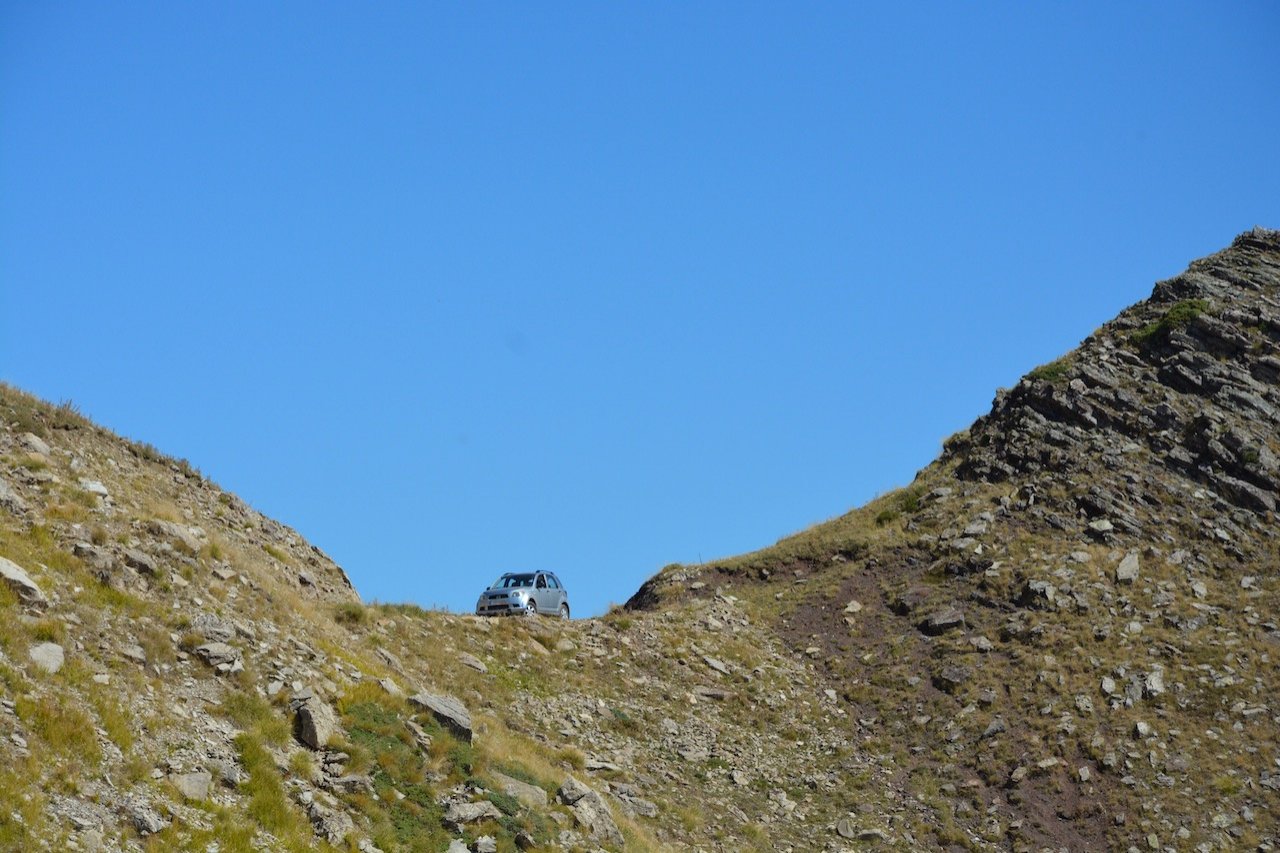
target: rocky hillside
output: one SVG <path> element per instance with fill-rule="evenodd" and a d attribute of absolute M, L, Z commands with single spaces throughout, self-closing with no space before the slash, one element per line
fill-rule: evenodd
<path fill-rule="evenodd" d="M 1280 653 L 1280 544 L 1275 513 L 1280 474 L 1280 232 L 1257 229 L 1157 287 L 1152 296 L 1096 331 L 1077 350 L 1028 374 L 969 430 L 948 440 L 942 456 L 905 489 L 758 553 L 708 566 L 669 567 L 643 587 L 628 606 L 648 610 L 727 588 L 758 603 L 761 622 L 811 664 L 849 712 L 851 740 L 881 745 L 880 765 L 934 816 L 933 843 L 966 847 L 1195 850 L 1274 849 L 1280 830 L 1280 681 L 1272 655 Z"/>
<path fill-rule="evenodd" d="M 625 607 L 597 620 L 484 619 L 360 602 L 343 570 L 289 529 L 262 516 L 182 462 L 93 426 L 68 405 L 54 406 L 0 387 L 0 850 L 299 850 L 424 851 L 605 850 L 1117 849 L 1196 850 L 1273 849 L 1280 840 L 1280 729 L 1275 502 L 1280 491 L 1280 233 L 1256 230 L 1165 283 L 1062 359 L 1031 372 L 906 488 L 760 552 L 712 564 L 664 568 Z"/>

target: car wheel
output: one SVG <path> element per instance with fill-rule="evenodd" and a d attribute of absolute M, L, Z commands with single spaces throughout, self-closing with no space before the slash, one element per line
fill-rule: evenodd
<path fill-rule="evenodd" d="M 566 603 L 562 603 L 559 610 L 559 614 L 560 618 L 566 620 L 570 618 L 570 612 L 569 607 Z"/>
<path fill-rule="evenodd" d="M 538 611 L 536 602 L 530 597 L 525 606 L 525 614 L 529 616 L 536 616 Z"/>

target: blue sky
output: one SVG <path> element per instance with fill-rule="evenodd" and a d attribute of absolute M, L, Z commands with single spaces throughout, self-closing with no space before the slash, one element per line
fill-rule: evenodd
<path fill-rule="evenodd" d="M 84 4 L 0 2 L 0 378 L 55 401 L 69 398 L 102 424 L 190 460 L 216 481 L 298 530 L 342 563 L 365 598 L 470 609 L 479 588 L 504 570 L 551 567 L 567 582 L 579 615 L 599 614 L 668 562 L 706 560 L 754 549 L 904 484 L 1021 373 L 1064 352 L 1151 287 L 1255 224 L 1280 226 L 1279 7 L 1272 3 L 993 3 Z"/>

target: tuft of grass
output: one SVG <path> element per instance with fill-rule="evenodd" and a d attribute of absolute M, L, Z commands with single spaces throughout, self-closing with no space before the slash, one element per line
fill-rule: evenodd
<path fill-rule="evenodd" d="M 101 751 L 94 732 L 93 722 L 77 703 L 63 701 L 57 697 L 45 695 L 37 697 L 27 696 L 19 697 L 16 702 L 16 710 L 19 717 L 32 733 L 38 736 L 46 747 L 59 756 L 78 759 L 88 765 L 95 765 L 101 760 Z"/>
<path fill-rule="evenodd" d="M 276 560 L 287 565 L 290 561 L 288 556 L 284 551 L 269 544 L 264 544 L 262 547 L 263 551 Z"/>
<path fill-rule="evenodd" d="M 219 708 L 222 713 L 257 742 L 263 742 L 279 746 L 287 742 L 290 735 L 290 727 L 287 718 L 262 697 L 248 691 L 230 691 Z"/>
<path fill-rule="evenodd" d="M 1065 356 L 1046 364 L 1036 367 L 1026 375 L 1033 381 L 1044 381 L 1054 384 L 1061 382 L 1067 377 L 1074 363 L 1074 359 L 1070 356 Z"/>
<path fill-rule="evenodd" d="M 362 604 L 355 602 L 343 602 L 334 606 L 334 619 L 340 624 L 352 626 L 366 624 L 369 619 L 368 611 Z"/>
<path fill-rule="evenodd" d="M 1178 302 L 1171 306 L 1159 320 L 1133 332 L 1131 336 L 1132 342 L 1139 345 L 1162 342 L 1175 330 L 1184 328 L 1209 308 L 1209 302 L 1201 299 L 1191 299 Z"/>
<path fill-rule="evenodd" d="M 236 736 L 235 741 L 241 764 L 250 777 L 240 788 L 249 799 L 247 813 L 257 824 L 267 831 L 292 841 L 294 846 L 310 840 L 310 829 L 302 815 L 289 804 L 282 779 L 269 750 L 255 737 L 247 732 Z"/>

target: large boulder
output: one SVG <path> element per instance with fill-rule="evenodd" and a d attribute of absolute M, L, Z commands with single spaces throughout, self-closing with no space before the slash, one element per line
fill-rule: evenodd
<path fill-rule="evenodd" d="M 473 739 L 473 728 L 469 711 L 462 702 L 455 697 L 423 691 L 409 698 L 410 704 L 427 710 L 443 726 L 460 739 L 470 744 Z"/>
<path fill-rule="evenodd" d="M 567 778 L 558 791 L 560 800 L 571 808 L 576 823 L 590 834 L 593 839 L 602 844 L 621 846 L 624 842 L 622 834 L 614 820 L 608 806 L 600 794 L 571 776 Z"/>
<path fill-rule="evenodd" d="M 318 750 L 327 746 L 337 730 L 338 724 L 336 715 L 332 708 L 308 688 L 294 695 L 291 705 L 295 713 L 294 732 L 298 741 L 312 749 Z"/>

